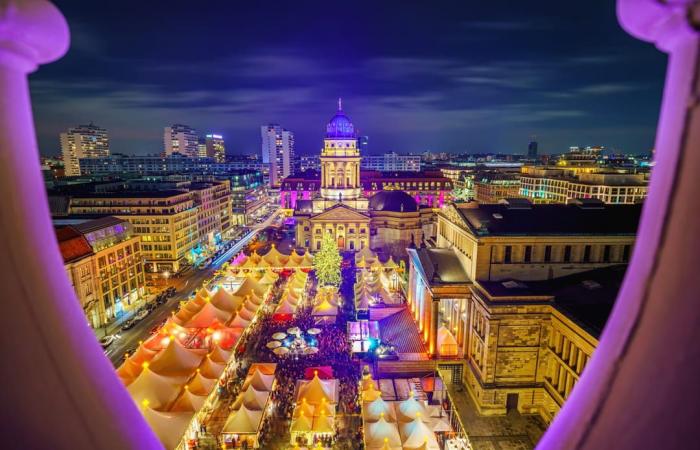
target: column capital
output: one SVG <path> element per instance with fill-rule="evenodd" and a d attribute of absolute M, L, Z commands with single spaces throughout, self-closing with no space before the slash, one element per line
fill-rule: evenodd
<path fill-rule="evenodd" d="M 70 40 L 68 26 L 62 14 L 53 4 L 46 0 L 0 0 L 0 65 L 26 73 L 36 70 L 37 66 L 57 60 L 67 52 Z"/>
<path fill-rule="evenodd" d="M 617 13 L 619 22 L 628 33 L 639 39 L 652 43 L 662 51 L 669 53 L 681 42 L 689 38 L 699 38 L 698 29 L 700 22 L 700 4 L 695 0 L 679 0 L 672 2 L 663 2 L 656 0 L 617 0 Z"/>

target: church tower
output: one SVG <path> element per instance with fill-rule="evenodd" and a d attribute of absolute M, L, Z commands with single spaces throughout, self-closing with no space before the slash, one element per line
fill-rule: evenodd
<path fill-rule="evenodd" d="M 342 100 L 338 99 L 338 111 L 327 125 L 324 146 L 320 156 L 321 168 L 321 197 L 326 200 L 341 202 L 348 200 L 355 200 L 361 197 L 360 170 L 361 157 L 357 143 L 357 137 L 353 124 L 342 109 Z"/>

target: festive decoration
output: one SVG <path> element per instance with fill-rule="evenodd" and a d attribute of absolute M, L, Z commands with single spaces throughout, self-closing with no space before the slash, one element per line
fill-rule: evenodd
<path fill-rule="evenodd" d="M 331 234 L 325 233 L 322 239 L 321 247 L 314 258 L 314 268 L 320 286 L 325 286 L 329 285 L 338 286 L 341 280 L 340 267 L 342 259 L 339 252 L 337 245 Z"/>

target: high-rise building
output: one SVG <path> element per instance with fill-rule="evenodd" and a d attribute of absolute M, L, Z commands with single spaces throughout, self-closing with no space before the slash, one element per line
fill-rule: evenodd
<path fill-rule="evenodd" d="M 204 158 L 208 155 L 205 154 L 207 153 L 206 142 L 205 138 L 200 137 L 198 139 L 197 152 L 197 156 L 200 158 Z"/>
<path fill-rule="evenodd" d="M 225 148 L 223 136 L 219 134 L 207 134 L 205 140 L 205 157 L 210 157 L 215 159 L 215 161 L 220 163 L 225 161 Z"/>
<path fill-rule="evenodd" d="M 166 156 L 176 153 L 182 154 L 186 156 L 194 157 L 198 156 L 198 145 L 199 139 L 196 130 L 186 125 L 179 124 L 175 124 L 169 127 L 165 127 L 164 132 L 164 152 Z"/>
<path fill-rule="evenodd" d="M 90 123 L 89 125 L 79 125 L 70 129 L 66 132 L 60 134 L 60 139 L 65 171 L 65 176 L 81 176 L 79 162 L 79 158 L 97 158 L 108 157 L 110 154 L 107 130 Z"/>
<path fill-rule="evenodd" d="M 363 157 L 369 156 L 369 137 L 365 135 L 366 136 L 359 136 L 358 139 L 358 143 L 357 145 L 359 150 Z"/>
<path fill-rule="evenodd" d="M 534 135 L 528 145 L 528 157 L 532 158 L 536 158 L 538 155 L 538 142 L 536 141 Z"/>
<path fill-rule="evenodd" d="M 261 125 L 261 134 L 263 163 L 270 163 L 270 185 L 273 187 L 279 187 L 283 178 L 287 177 L 293 172 L 294 160 L 294 133 L 283 128 L 279 125 L 275 124 Z"/>

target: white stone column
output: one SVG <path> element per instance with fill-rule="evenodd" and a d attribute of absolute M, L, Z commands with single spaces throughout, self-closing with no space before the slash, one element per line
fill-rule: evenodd
<path fill-rule="evenodd" d="M 38 65 L 55 61 L 66 52 L 69 41 L 68 27 L 62 15 L 50 2 L 42 0 L 0 0 L 0 193 L 4 201 L 0 214 L 0 281 L 3 311 L 0 315 L 0 343 L 3 362 L 0 366 L 0 377 L 3 381 L 2 409 L 4 440 L 8 448 L 103 449 L 157 449 L 162 447 L 143 419 L 103 352 L 90 328 L 66 275 L 51 221 L 39 159 L 31 110 L 27 77 Z"/>

